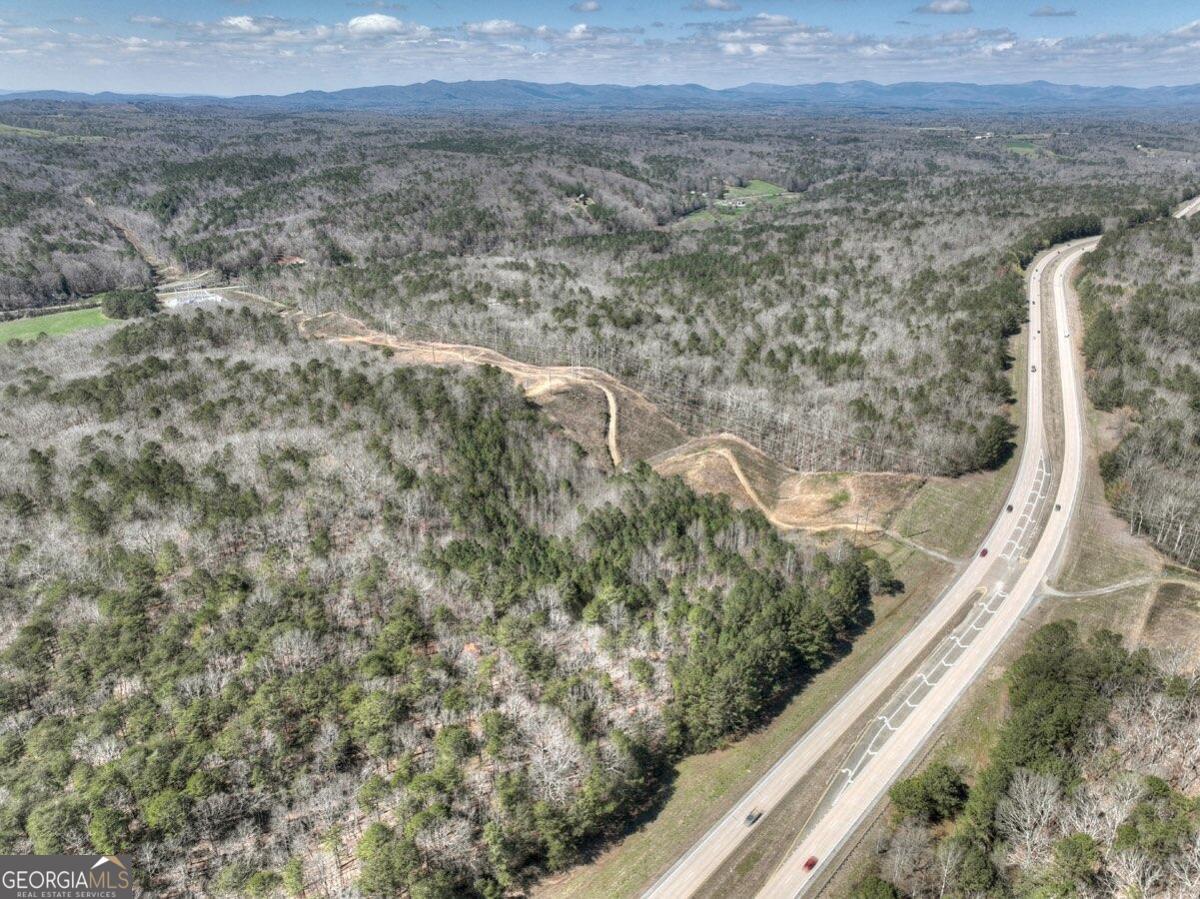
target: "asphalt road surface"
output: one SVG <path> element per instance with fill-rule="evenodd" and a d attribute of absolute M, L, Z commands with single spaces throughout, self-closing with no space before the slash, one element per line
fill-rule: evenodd
<path fill-rule="evenodd" d="M 979 551 L 931 609 L 850 691 L 792 746 L 761 780 L 643 895 L 648 898 L 692 896 L 754 829 L 745 820 L 753 811 L 767 815 L 852 728 L 864 710 L 880 704 L 901 675 L 920 660 L 923 679 L 910 679 L 873 723 L 881 738 L 867 731 L 820 807 L 821 816 L 765 886 L 762 896 L 797 896 L 815 872 L 802 870 L 810 855 L 822 860 L 832 856 L 973 679 L 1025 609 L 1057 553 L 1072 510 L 1079 479 L 1082 438 L 1079 428 L 1081 402 L 1074 364 L 1062 364 L 1068 438 L 1065 471 L 1053 504 L 1047 501 L 1050 473 L 1043 421 L 1042 338 L 1035 325 L 1029 329 L 1029 358 L 1038 370 L 1030 372 L 1025 435 L 1018 471 L 1005 505 L 1013 505 L 1014 513 L 1001 512 L 980 548 L 990 550 L 985 558 Z M 1049 274 L 1065 283 L 1066 271 L 1098 239 L 1092 238 L 1055 249 L 1036 261 L 1029 277 L 1029 297 L 1040 302 L 1042 279 Z M 979 600 L 967 616 L 968 634 L 955 633 L 958 642 L 937 639 L 975 598 Z M 1059 359 L 1073 359 L 1064 340 Z M 1059 294 L 1065 311 L 1065 288 Z M 1041 531 L 1047 517 L 1053 526 Z M 1063 511 L 1051 514 L 1055 502 Z"/>

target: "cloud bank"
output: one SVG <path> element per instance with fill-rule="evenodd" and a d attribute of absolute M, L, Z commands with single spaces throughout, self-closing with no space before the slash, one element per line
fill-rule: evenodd
<path fill-rule="evenodd" d="M 725 16 L 704 16 L 673 29 L 614 28 L 582 22 L 563 27 L 499 18 L 463 22 L 451 27 L 430 27 L 407 18 L 398 4 L 360 3 L 336 23 L 237 13 L 201 22 L 135 15 L 113 33 L 72 22 L 42 28 L 0 23 L 0 87 L 219 93 L 275 92 L 414 81 L 507 78 L 632 84 L 694 81 L 718 88 L 753 81 L 788 83 L 851 79 L 1013 81 L 1040 78 L 1063 82 L 1140 85 L 1194 81 L 1200 69 L 1200 19 L 1160 32 L 1062 37 L 1024 37 L 1007 28 L 972 27 L 968 0 L 932 0 L 917 9 L 959 27 L 891 35 L 838 31 L 781 14 L 731 15 L 732 0 L 698 4 Z M 1068 15 L 1071 11 L 1045 5 L 1030 11 L 1035 20 Z M 580 13 L 598 7 L 599 3 L 578 2 Z"/>

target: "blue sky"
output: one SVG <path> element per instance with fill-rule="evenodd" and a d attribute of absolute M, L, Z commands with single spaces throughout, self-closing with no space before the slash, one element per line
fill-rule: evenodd
<path fill-rule="evenodd" d="M 390 0 L 40 0 L 35 3 L 0 0 L 0 89 L 58 89 L 217 93 L 281 92 L 415 81 L 508 78 L 547 81 L 636 83 L 697 82 L 718 88 L 753 81 L 791 83 L 862 78 L 884 82 L 915 80 L 1025 81 L 1037 78 L 1070 83 L 1147 85 L 1200 82 L 1200 3 L 1175 0 L 1057 0 L 653 0 L 556 0 L 549 2 Z"/>

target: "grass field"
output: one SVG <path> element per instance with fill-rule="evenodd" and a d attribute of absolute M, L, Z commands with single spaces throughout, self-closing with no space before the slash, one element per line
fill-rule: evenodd
<path fill-rule="evenodd" d="M 83 329 L 103 326 L 113 321 L 104 316 L 99 308 L 87 308 L 0 323 L 0 344 L 16 339 L 31 340 L 43 333 L 49 336 L 64 334 Z"/>
<path fill-rule="evenodd" d="M 0 136 L 50 137 L 55 135 L 51 132 L 42 130 L 19 127 L 0 123 Z"/>
<path fill-rule="evenodd" d="M 784 188 L 766 181 L 755 179 L 750 181 L 743 187 L 731 187 L 725 190 L 724 199 L 760 199 L 781 196 L 787 193 Z"/>
<path fill-rule="evenodd" d="M 732 186 L 725 189 L 720 199 L 727 201 L 745 201 L 745 206 L 711 206 L 692 213 L 685 217 L 684 221 L 690 222 L 717 221 L 738 218 L 757 206 L 765 204 L 770 205 L 785 202 L 796 195 L 791 193 L 781 186 L 758 179 L 752 179 L 743 187 Z"/>
<path fill-rule="evenodd" d="M 1004 144 L 1005 149 L 1022 156 L 1033 158 L 1044 157 L 1055 157 L 1056 155 L 1053 151 L 1029 138 L 1015 137 Z"/>
<path fill-rule="evenodd" d="M 83 142 L 99 142 L 105 140 L 103 136 L 91 135 L 58 134 L 54 132 L 40 129 L 28 128 L 0 123 L 0 138 L 9 137 L 17 137 L 41 139 L 48 139 L 58 142 L 76 143 Z"/>

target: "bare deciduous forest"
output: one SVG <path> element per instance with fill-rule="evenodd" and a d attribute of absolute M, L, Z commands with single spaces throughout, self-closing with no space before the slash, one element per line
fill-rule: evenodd
<path fill-rule="evenodd" d="M 1118 443 L 1102 457 L 1102 472 L 1112 505 L 1130 522 L 1132 531 L 1149 537 L 1162 551 L 1192 567 L 1200 558 L 1200 238 L 1200 220 L 1166 219 L 1107 234 L 1089 261 L 1081 293 L 1087 325 L 1084 347 L 1089 367 L 1088 391 L 1095 405 L 1110 414 L 1113 439 Z"/>
<path fill-rule="evenodd" d="M 870 590 L 895 589 L 887 563 L 839 542 L 824 550 L 783 541 L 765 519 L 640 469 L 605 477 L 493 368 L 462 376 L 397 368 L 381 356 L 305 343 L 275 314 L 225 311 L 158 314 L 115 331 L 19 345 L 1 352 L 0 569 L 3 609 L 0 844 L 12 852 L 131 852 L 153 893 L 265 894 L 282 886 L 324 896 L 354 884 L 370 895 L 501 895 L 569 862 L 653 802 L 668 761 L 751 729 L 785 695 L 842 651 L 870 615 Z"/>
<path fill-rule="evenodd" d="M 992 418 L 1009 400 L 1005 341 L 1024 319 L 1021 284 L 1012 264 L 1045 239 L 1102 221 L 1110 225 L 1175 201 L 1194 189 L 1195 133 L 1169 120 L 1088 119 L 1002 121 L 925 118 L 697 116 L 497 122 L 352 114 L 285 114 L 80 108 L 66 125 L 35 104 L 13 104 L 14 126 L 70 129 L 71 138 L 9 139 L 5 161 L 14 180 L 52 181 L 22 222 L 55 221 L 53 208 L 86 218 L 95 241 L 85 257 L 107 260 L 104 277 L 128 280 L 139 262 L 120 248 L 106 220 L 128 228 L 148 255 L 194 271 L 209 268 L 315 311 L 346 310 L 394 333 L 483 344 L 530 362 L 590 362 L 638 386 L 682 422 L 734 430 L 799 470 L 850 468 L 953 474 L 991 465 Z M 86 292 L 67 277 L 65 250 L 77 247 L 67 217 L 52 252 L 33 253 L 16 241 L 6 263 L 9 306 L 63 301 Z M 53 166 L 45 163 L 45 147 L 57 148 Z"/>
<path fill-rule="evenodd" d="M 6 102 L 1 111 L 0 166 L 0 318 L 90 304 L 127 323 L 0 347 L 0 850 L 131 853 L 147 894 L 447 896 L 515 896 L 625 831 L 668 790 L 672 762 L 756 729 L 871 623 L 871 597 L 901 589 L 885 559 L 833 536 L 782 536 L 762 517 L 637 465 L 610 474 L 496 371 L 398 367 L 387 353 L 303 341 L 288 318 L 243 306 L 159 311 L 150 286 L 192 275 L 286 301 L 306 313 L 345 312 L 391 335 L 484 345 L 522 361 L 593 364 L 637 388 L 695 434 L 730 429 L 801 472 L 851 469 L 953 475 L 1001 466 L 1011 449 L 1009 342 L 1026 320 L 1022 267 L 1042 248 L 1072 236 L 1108 232 L 1085 277 L 1091 395 L 1128 422 L 1104 468 L 1115 506 L 1163 549 L 1188 562 L 1196 551 L 1195 315 L 1195 225 L 1156 219 L 1197 187 L 1195 126 L 1162 116 L 1093 118 L 806 114 L 477 118 Z M 1032 890 L 1196 883 L 1195 760 L 1161 725 L 1196 727 L 1195 678 L 1066 627 L 1045 632 L 1011 676 L 1017 726 L 972 788 L 941 768 L 893 796 L 912 813 L 889 847 L 884 871 L 911 895 L 978 894 L 1012 885 L 1015 865 Z M 1159 780 L 1125 780 L 1102 768 L 1114 753 Z M 972 839 L 946 840 L 932 826 L 956 818 Z M 1159 742 L 1127 741 L 1131 731 L 1156 727 Z M 1153 828 L 1165 819 L 1178 825 L 1168 846 Z M 1095 822 L 1101 805 L 1133 823 Z M 1036 730 L 1051 709 L 1062 731 Z"/>
<path fill-rule="evenodd" d="M 933 897 L 991 895 L 1102 897 L 1113 896 L 1192 896 L 1200 887 L 1200 802 L 1196 799 L 1200 765 L 1197 736 L 1200 725 L 1200 679 L 1188 654 L 1151 657 L 1146 651 L 1128 652 L 1115 634 L 1100 631 L 1084 641 L 1071 621 L 1043 627 L 1006 675 L 1012 712 L 995 739 L 987 762 L 968 788 L 955 768 L 940 762 L 891 788 L 896 826 L 881 847 L 879 872 L 856 886 L 855 899 L 882 899 L 889 896 Z"/>

